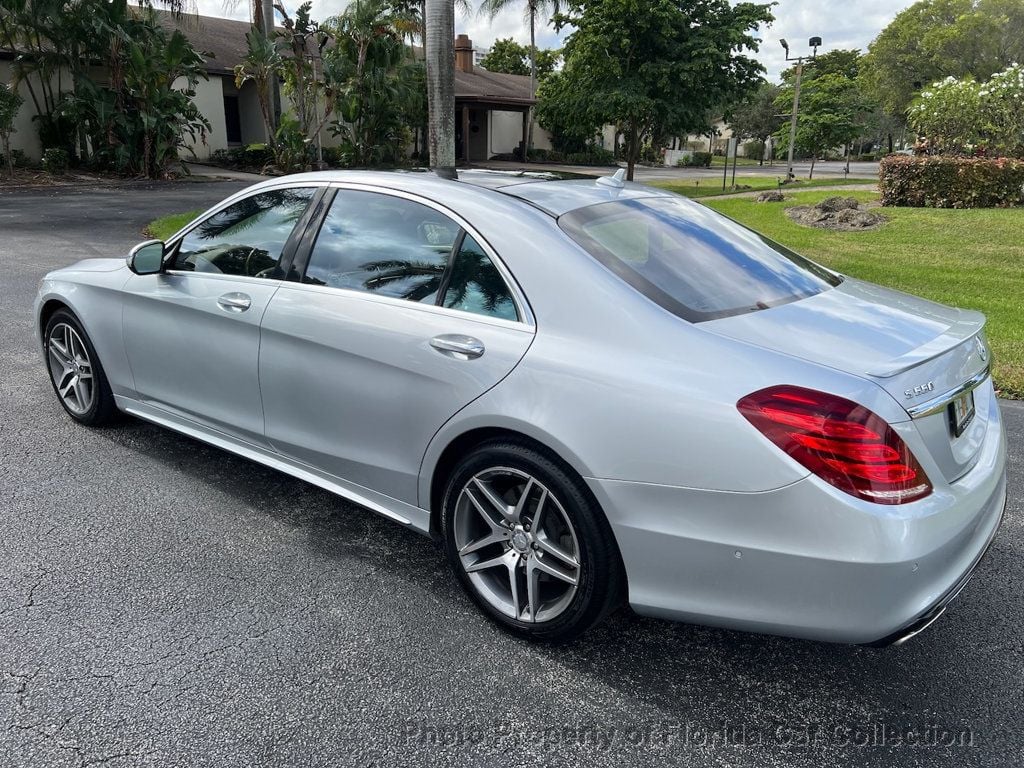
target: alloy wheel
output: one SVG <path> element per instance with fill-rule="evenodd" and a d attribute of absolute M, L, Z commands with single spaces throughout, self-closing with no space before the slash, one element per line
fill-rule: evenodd
<path fill-rule="evenodd" d="M 563 506 L 544 484 L 526 472 L 508 467 L 496 467 L 477 473 L 463 487 L 455 506 L 453 532 L 461 565 L 479 595 L 502 614 L 523 622 L 538 623 L 553 620 L 568 608 L 579 587 L 581 572 L 580 546 L 574 528 Z"/>
<path fill-rule="evenodd" d="M 56 323 L 51 330 L 47 342 L 48 361 L 51 375 L 58 394 L 66 408 L 73 414 L 80 416 L 88 412 L 93 404 L 95 396 L 95 386 L 92 363 L 85 345 L 77 331 L 68 323 Z"/>

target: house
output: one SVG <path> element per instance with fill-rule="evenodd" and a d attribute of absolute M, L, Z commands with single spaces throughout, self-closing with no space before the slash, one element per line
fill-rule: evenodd
<path fill-rule="evenodd" d="M 209 78 L 198 82 L 193 101 L 212 127 L 207 134 L 188 143 L 197 159 L 207 159 L 218 150 L 267 141 L 256 86 L 250 82 L 236 87 L 233 68 L 244 60 L 247 50 L 246 35 L 252 27 L 249 22 L 205 16 L 186 15 L 176 16 L 166 11 L 156 10 L 160 23 L 168 29 L 180 29 L 203 55 Z M 456 64 L 455 83 L 457 155 L 462 160 L 484 161 L 495 154 L 513 152 L 525 138 L 527 110 L 534 102 L 530 94 L 529 77 L 488 72 L 474 65 L 473 45 L 464 34 L 456 39 Z M 35 110 L 26 84 L 22 83 L 20 90 L 24 98 L 11 139 L 11 147 L 36 160 L 43 154 L 34 118 Z M 15 52 L 0 51 L 0 82 L 12 82 Z M 550 148 L 548 134 L 535 125 L 534 147 Z M 325 146 L 333 145 L 337 140 L 325 129 L 321 139 Z M 63 87 L 70 87 L 70 77 L 64 72 Z M 94 75 L 101 83 L 105 73 L 98 71 Z M 283 109 L 288 109 L 287 97 L 282 93 Z"/>
<path fill-rule="evenodd" d="M 536 103 L 530 92 L 530 78 L 525 76 L 491 72 L 475 65 L 472 41 L 465 35 L 458 35 L 455 41 L 455 64 L 456 155 L 459 160 L 470 162 L 485 161 L 495 154 L 511 152 L 526 141 L 529 109 Z M 532 146 L 542 149 L 551 149 L 550 135 L 535 124 Z"/>

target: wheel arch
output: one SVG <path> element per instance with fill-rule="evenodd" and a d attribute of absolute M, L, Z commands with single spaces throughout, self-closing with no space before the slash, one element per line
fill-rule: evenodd
<path fill-rule="evenodd" d="M 422 475 L 426 480 L 426 487 L 421 486 L 421 500 L 426 501 L 430 516 L 430 535 L 436 537 L 440 530 L 440 517 L 445 487 L 460 458 L 480 444 L 497 439 L 503 439 L 518 443 L 537 451 L 561 466 L 579 481 L 581 486 L 608 522 L 608 516 L 586 481 L 586 470 L 577 456 L 553 439 L 543 439 L 529 434 L 517 425 L 473 425 L 443 439 L 443 448 L 439 448 L 436 444 L 442 442 L 435 437 L 434 451 L 428 450 L 428 457 L 434 455 L 437 459 L 424 463 Z"/>
<path fill-rule="evenodd" d="M 73 315 L 81 323 L 81 319 L 72 307 L 62 298 L 51 297 L 44 300 L 41 304 L 38 313 L 38 323 L 40 342 L 43 344 L 46 327 L 51 317 L 60 309 L 65 309 Z"/>

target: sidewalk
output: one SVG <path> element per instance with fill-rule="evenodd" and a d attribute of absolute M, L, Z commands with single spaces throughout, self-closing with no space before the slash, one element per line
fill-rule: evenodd
<path fill-rule="evenodd" d="M 271 177 L 265 175 L 227 169 L 215 166 L 207 165 L 199 163 L 187 162 L 185 164 L 189 171 L 193 176 L 252 183 L 266 180 Z"/>

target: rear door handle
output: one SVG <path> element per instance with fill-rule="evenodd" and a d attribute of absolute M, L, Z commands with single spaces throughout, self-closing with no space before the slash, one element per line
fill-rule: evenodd
<path fill-rule="evenodd" d="M 467 360 L 478 358 L 484 354 L 485 348 L 483 343 L 474 337 L 457 334 L 444 334 L 432 338 L 429 343 L 434 349 L 442 354 L 456 359 Z"/>
<path fill-rule="evenodd" d="M 226 311 L 230 312 L 239 313 L 248 310 L 251 306 L 251 299 L 248 295 L 238 292 L 232 292 L 220 296 L 217 300 L 218 305 Z"/>

